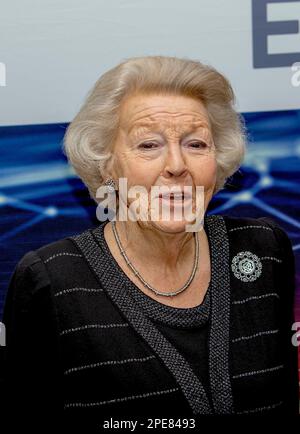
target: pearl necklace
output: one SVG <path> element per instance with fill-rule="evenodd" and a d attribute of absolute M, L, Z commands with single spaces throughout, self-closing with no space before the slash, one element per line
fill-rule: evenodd
<path fill-rule="evenodd" d="M 117 231 L 115 221 L 112 221 L 112 227 L 115 239 L 120 251 L 126 262 L 133 272 L 141 282 L 144 286 L 152 291 L 157 295 L 165 296 L 169 297 L 171 296 L 175 296 L 182 292 L 189 287 L 195 276 L 198 265 L 199 259 L 199 242 L 198 237 L 196 232 L 194 233 L 195 243 L 195 256 L 193 268 L 191 274 L 188 279 L 186 283 L 179 289 L 175 291 L 167 292 L 162 292 L 157 290 L 145 281 L 143 278 L 133 265 L 126 254 L 123 248 L 119 237 Z"/>

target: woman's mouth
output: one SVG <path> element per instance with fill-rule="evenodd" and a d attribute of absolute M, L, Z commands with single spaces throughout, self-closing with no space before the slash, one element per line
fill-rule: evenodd
<path fill-rule="evenodd" d="M 190 201 L 191 197 L 192 197 L 191 194 L 187 193 L 170 193 L 164 194 L 166 193 L 162 193 L 158 196 L 160 200 L 169 201 L 174 203 L 177 202 L 183 203 L 187 201 Z"/>

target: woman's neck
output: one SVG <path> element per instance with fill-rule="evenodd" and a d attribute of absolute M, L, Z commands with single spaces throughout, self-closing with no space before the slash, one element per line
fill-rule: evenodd
<path fill-rule="evenodd" d="M 116 227 L 121 243 L 129 258 L 134 258 L 133 262 L 138 260 L 139 262 L 144 259 L 153 268 L 159 267 L 165 273 L 171 273 L 183 267 L 190 267 L 195 255 L 194 240 L 194 233 L 185 231 L 177 233 L 166 232 L 154 226 L 144 225 L 144 222 L 122 221 L 116 221 Z"/>

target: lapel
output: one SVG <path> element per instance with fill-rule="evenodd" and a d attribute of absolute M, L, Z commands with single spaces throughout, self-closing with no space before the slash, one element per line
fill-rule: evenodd
<path fill-rule="evenodd" d="M 125 279 L 129 279 L 118 265 L 111 254 L 101 231 L 105 222 L 100 224 L 96 229 L 90 229 L 72 238 L 95 274 L 105 292 L 117 306 L 137 333 L 144 339 L 174 377 L 194 414 L 233 413 L 231 386 L 229 375 L 229 312 L 230 308 L 229 265 L 229 253 L 227 233 L 224 221 L 221 216 L 210 216 L 205 218 L 205 224 L 207 228 L 210 247 L 212 276 L 211 277 L 211 313 L 209 337 L 209 370 L 213 409 L 202 384 L 188 362 L 143 313 L 136 301 L 130 294 L 120 276 L 120 270 Z M 105 251 L 104 255 L 99 255 L 99 246 Z"/>
<path fill-rule="evenodd" d="M 211 262 L 211 317 L 209 343 L 209 365 L 210 383 L 214 412 L 218 414 L 230 414 L 234 413 L 231 383 L 229 370 L 230 320 L 231 295 L 230 286 L 230 260 L 229 241 L 228 234 L 224 218 L 220 215 L 212 215 L 205 218 L 210 248 Z"/>

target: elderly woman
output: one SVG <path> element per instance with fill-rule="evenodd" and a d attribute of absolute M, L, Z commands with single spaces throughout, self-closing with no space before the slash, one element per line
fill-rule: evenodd
<path fill-rule="evenodd" d="M 115 216 L 84 232 L 52 243 L 26 254 L 20 261 L 12 277 L 7 297 L 4 316 L 7 332 L 7 360 L 6 381 L 12 407 L 25 408 L 29 419 L 38 411 L 54 420 L 62 412 L 68 420 L 90 422 L 102 426 L 110 416 L 132 419 L 136 416 L 172 418 L 227 414 L 298 414 L 297 349 L 291 343 L 293 315 L 294 279 L 294 259 L 290 242 L 286 234 L 273 220 L 263 217 L 256 219 L 206 214 L 208 203 L 240 165 L 244 154 L 245 130 L 240 117 L 233 107 L 234 93 L 227 79 L 213 68 L 196 61 L 174 57 L 150 56 L 128 59 L 100 77 L 80 111 L 68 128 L 65 138 L 65 153 L 97 204 L 99 187 L 107 185 L 117 204 Z M 129 187 L 140 186 L 149 194 L 142 218 L 117 218 L 119 208 L 124 201 L 120 194 L 120 184 L 125 178 Z M 153 187 L 169 187 L 171 194 L 160 194 L 155 198 L 160 205 L 169 205 L 170 218 L 151 218 L 150 192 Z M 175 212 L 190 204 L 202 223 L 195 230 L 187 230 L 188 218 L 174 219 Z M 201 187 L 202 206 L 196 207 L 196 187 Z M 134 203 L 131 196 L 126 203 L 128 208 Z M 29 389 L 34 398 L 26 398 Z"/>

